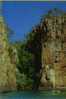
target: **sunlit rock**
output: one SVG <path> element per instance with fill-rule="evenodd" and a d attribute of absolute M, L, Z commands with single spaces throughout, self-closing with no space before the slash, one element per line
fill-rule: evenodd
<path fill-rule="evenodd" d="M 47 82 L 47 87 L 48 85 L 52 87 L 50 88 L 57 88 L 62 89 L 66 88 L 66 14 L 62 14 L 64 15 L 53 16 L 52 15 L 50 19 L 49 17 L 47 18 L 46 18 L 47 34 L 47 40 L 43 42 L 42 41 L 42 76 L 40 82 L 41 80 L 41 86 L 45 86 Z M 43 41 L 43 37 L 42 40 Z"/>
<path fill-rule="evenodd" d="M 16 70 L 15 72 L 16 68 L 16 67 L 14 63 L 10 61 L 12 60 L 11 59 L 9 53 L 9 49 L 10 45 L 8 41 L 8 37 L 7 33 L 8 35 L 8 30 L 6 24 L 5 26 L 4 20 L 2 16 L 0 16 L 0 92 L 2 92 L 6 91 L 4 92 L 9 91 L 15 91 L 16 89 Z"/>

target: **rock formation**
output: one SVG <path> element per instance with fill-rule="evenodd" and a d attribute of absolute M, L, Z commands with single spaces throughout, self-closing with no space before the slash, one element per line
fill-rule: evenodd
<path fill-rule="evenodd" d="M 49 89 L 49 87 L 53 88 L 57 88 L 61 89 L 62 88 L 66 88 L 66 14 L 62 14 L 64 15 L 53 16 L 47 17 L 45 21 L 46 21 L 47 31 L 47 40 L 44 42 L 42 42 L 42 73 L 41 82 L 41 86 L 48 87 Z"/>
<path fill-rule="evenodd" d="M 10 45 L 8 41 L 8 37 L 7 33 L 8 35 L 8 30 L 6 25 L 5 24 L 4 20 L 2 16 L 0 16 L 0 92 L 9 91 L 15 91 L 16 89 L 16 67 L 13 61 L 12 63 L 10 57 L 9 53 L 10 55 L 9 51 L 9 47 Z"/>

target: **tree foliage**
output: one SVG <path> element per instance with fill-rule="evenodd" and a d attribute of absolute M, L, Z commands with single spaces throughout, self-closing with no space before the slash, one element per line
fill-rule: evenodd
<path fill-rule="evenodd" d="M 35 66 L 36 66 L 35 63 L 35 56 L 31 53 L 29 51 L 27 46 L 25 42 L 15 42 L 15 44 L 14 44 L 16 47 L 18 54 L 17 52 L 19 60 L 17 67 L 19 71 L 17 74 L 17 85 L 19 86 L 23 86 L 21 88 L 25 87 L 24 88 L 26 87 L 27 88 L 29 84 L 29 88 L 32 88 L 34 84 L 34 80 Z M 18 48 L 18 46 L 19 46 L 19 47 Z"/>

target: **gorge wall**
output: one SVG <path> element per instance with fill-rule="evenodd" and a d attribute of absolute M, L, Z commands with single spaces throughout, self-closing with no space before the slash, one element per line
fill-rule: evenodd
<path fill-rule="evenodd" d="M 8 30 L 6 25 L 5 24 L 4 20 L 2 16 L 0 16 L 0 92 L 11 91 L 15 91 L 16 89 L 16 67 L 14 63 L 12 62 L 11 61 L 9 54 L 9 47 L 10 45 L 8 41 L 8 37 L 7 33 L 8 35 Z"/>
<path fill-rule="evenodd" d="M 37 72 L 38 74 L 39 75 L 35 77 L 35 82 L 37 82 L 36 87 L 38 83 L 39 88 L 53 88 L 66 89 L 66 14 L 62 14 L 62 15 L 49 16 L 45 18 L 43 22 L 44 23 L 42 26 L 42 23 L 38 24 L 30 33 L 29 35 L 29 39 L 28 39 L 26 44 L 28 44 L 31 53 L 33 53 L 36 57 L 35 61 L 36 66 L 34 67 L 35 71 L 36 72 L 34 76 L 35 76 Z M 10 91 L 15 91 L 16 89 L 16 71 L 17 67 L 16 65 L 17 61 L 16 58 L 17 57 L 16 50 L 13 45 L 14 44 L 10 44 L 8 40 L 8 30 L 6 25 L 5 24 L 4 20 L 2 16 L 0 16 L 0 90 L 1 92 Z M 20 77 L 20 79 L 20 84 L 22 81 Z M 16 57 L 15 56 L 12 55 L 16 55 Z"/>
<path fill-rule="evenodd" d="M 44 87 L 53 88 L 57 88 L 62 89 L 66 88 L 66 14 L 62 14 L 64 15 L 55 16 L 47 17 L 45 20 L 47 28 L 47 40 L 44 42 L 42 42 L 42 54 L 41 52 L 42 56 L 42 60 L 41 58 L 42 64 L 42 71 L 41 69 L 42 73 L 42 76 L 40 82 L 41 82 L 40 86 Z"/>

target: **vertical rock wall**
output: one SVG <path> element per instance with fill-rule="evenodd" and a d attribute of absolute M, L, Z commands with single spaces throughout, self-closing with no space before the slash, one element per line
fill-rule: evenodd
<path fill-rule="evenodd" d="M 15 91 L 16 89 L 16 70 L 15 72 L 16 69 L 15 64 L 11 63 L 10 56 L 9 58 L 9 53 L 8 49 L 9 45 L 7 34 L 8 33 L 7 28 L 4 22 L 4 20 L 2 16 L 0 16 L 0 89 L 1 93 L 3 91 Z"/>
<path fill-rule="evenodd" d="M 48 30 L 47 35 L 47 41 L 43 43 L 42 44 L 42 75 L 41 82 L 41 86 L 44 86 L 50 88 L 48 87 L 55 88 L 66 88 L 66 14 L 62 15 L 56 16 L 52 16 L 51 18 L 46 18 L 47 32 Z"/>

